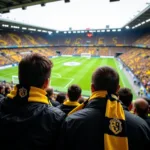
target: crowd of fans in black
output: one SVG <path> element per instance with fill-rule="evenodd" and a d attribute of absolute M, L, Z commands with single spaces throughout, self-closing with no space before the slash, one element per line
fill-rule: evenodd
<path fill-rule="evenodd" d="M 131 90 L 127 88 L 120 88 L 119 83 L 119 75 L 115 70 L 107 66 L 97 68 L 93 73 L 91 80 L 91 96 L 87 99 L 82 97 L 82 90 L 79 86 L 74 84 L 68 87 L 67 93 L 62 93 L 54 94 L 53 88 L 49 87 L 50 76 L 53 65 L 51 61 L 44 56 L 35 53 L 22 59 L 18 68 L 19 84 L 14 87 L 12 84 L 8 84 L 5 82 L 0 82 L 0 147 L 4 150 L 12 149 L 19 150 L 46 150 L 50 149 L 73 150 L 97 150 L 106 149 L 107 144 L 104 137 L 106 123 L 104 118 L 109 108 L 105 106 L 109 98 L 110 99 L 114 98 L 117 102 L 115 105 L 120 103 L 123 109 L 123 113 L 125 117 L 125 122 L 121 123 L 117 117 L 111 119 L 116 119 L 117 121 L 113 123 L 111 128 L 109 124 L 109 135 L 116 137 L 116 136 L 123 137 L 118 131 L 122 132 L 123 129 L 128 141 L 128 150 L 144 150 L 150 148 L 150 119 L 148 115 L 150 112 L 150 101 L 144 97 L 138 99 L 133 102 L 133 95 Z M 116 140 L 116 147 L 111 146 L 111 150 L 115 150 L 118 145 L 118 150 L 124 150 L 125 145 L 121 145 L 121 149 L 119 148 L 119 144 Z M 115 110 L 109 113 L 113 113 L 119 110 Z M 114 131 L 115 135 L 112 135 Z"/>

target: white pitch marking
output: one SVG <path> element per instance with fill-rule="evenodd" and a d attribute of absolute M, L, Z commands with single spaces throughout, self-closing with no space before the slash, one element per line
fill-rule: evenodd
<path fill-rule="evenodd" d="M 120 72 L 120 68 L 118 68 L 118 64 L 116 63 L 119 63 L 115 61 L 118 61 L 114 59 L 115 63 L 116 66 L 118 71 Z M 122 82 L 124 87 L 125 87 L 125 84 L 121 76 L 120 77 Z"/>
<path fill-rule="evenodd" d="M 54 73 L 53 72 L 52 77 L 55 77 L 61 78 L 62 76 L 58 73 Z M 55 75 L 56 75 L 57 76 L 55 76 Z"/>
<path fill-rule="evenodd" d="M 67 88 L 69 84 L 73 82 L 74 78 L 67 78 L 72 80 L 63 88 Z"/>
<path fill-rule="evenodd" d="M 0 75 L 3 77 L 7 76 L 12 75 L 15 73 L 18 73 L 16 71 L 8 74 Z"/>

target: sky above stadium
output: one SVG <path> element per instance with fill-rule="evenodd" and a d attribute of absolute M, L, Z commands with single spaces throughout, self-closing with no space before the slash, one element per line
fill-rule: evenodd
<path fill-rule="evenodd" d="M 20 9 L 12 10 L 11 9 L 11 13 L 4 14 L 0 15 L 4 18 L 31 24 L 57 30 L 68 30 L 70 27 L 74 30 L 87 29 L 85 28 L 96 29 L 100 29 L 105 28 L 107 24 L 108 25 L 112 28 L 120 28 L 126 24 L 128 22 L 141 11 L 149 5 L 145 3 L 150 3 L 150 0 L 121 0 L 117 2 L 110 3 L 109 0 L 70 0 L 71 2 L 70 3 L 66 3 L 65 4 L 63 0 L 57 2 L 47 3 L 45 7 L 42 7 L 39 5 L 29 7 L 25 10 Z"/>

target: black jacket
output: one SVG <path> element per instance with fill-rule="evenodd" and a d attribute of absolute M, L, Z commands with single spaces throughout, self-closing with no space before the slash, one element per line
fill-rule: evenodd
<path fill-rule="evenodd" d="M 51 101 L 52 106 L 56 107 L 60 105 L 60 103 L 55 100 L 53 100 L 49 98 L 50 103 Z"/>
<path fill-rule="evenodd" d="M 57 106 L 57 108 L 61 109 L 63 112 L 67 114 L 77 106 L 68 106 L 63 104 L 59 104 L 61 105 Z"/>
<path fill-rule="evenodd" d="M 21 100 L 17 95 L 16 98 L 10 99 L 12 98 L 8 98 L 1 100 L 0 101 L 0 149 L 5 150 L 11 150 L 9 149 L 18 150 L 46 150 L 55 149 L 59 132 L 60 127 L 65 115 L 62 111 L 57 108 L 55 108 L 45 103 L 39 102 L 34 101 L 36 100 L 30 100 L 36 102 L 30 102 L 25 97 Z M 24 96 L 23 93 L 22 91 L 22 96 Z"/>
<path fill-rule="evenodd" d="M 60 138 L 60 144 L 58 148 L 58 149 L 65 150 L 104 150 L 104 125 L 105 127 L 104 120 L 106 103 L 106 99 L 97 99 L 90 101 L 85 107 L 85 108 L 67 117 L 64 123 L 63 122 L 62 130 Z M 144 150 L 147 145 L 149 145 L 150 139 L 150 131 L 145 121 L 137 116 L 136 116 L 125 110 L 126 123 L 127 129 L 127 134 L 129 146 L 129 150 Z"/>
<path fill-rule="evenodd" d="M 61 103 L 59 106 L 56 107 L 62 110 L 63 112 L 67 114 L 71 111 L 76 107 L 79 105 L 81 105 L 76 101 L 68 101 L 70 100 L 65 101 L 62 105 Z"/>
<path fill-rule="evenodd" d="M 150 117 L 148 116 L 139 116 L 146 121 L 150 129 Z"/>

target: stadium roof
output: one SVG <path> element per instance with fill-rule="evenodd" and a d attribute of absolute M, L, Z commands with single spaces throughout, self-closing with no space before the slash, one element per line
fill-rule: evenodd
<path fill-rule="evenodd" d="M 57 31 L 55 30 L 43 27 L 37 26 L 31 24 L 21 23 L 23 22 L 14 21 L 7 19 L 0 18 L 0 28 L 5 30 L 6 28 L 6 31 L 9 27 L 9 29 L 18 30 L 19 32 L 19 30 L 23 31 L 21 30 L 27 31 L 25 30 L 32 31 L 43 32 L 47 32 L 51 34 L 53 31 Z"/>
<path fill-rule="evenodd" d="M 11 11 L 11 13 L 5 14 L 0 14 L 0 24 L 6 29 L 7 25 L 10 27 L 14 25 L 21 27 L 25 26 L 28 28 L 33 28 L 37 30 L 41 27 L 41 30 L 59 31 L 78 30 L 84 30 L 88 28 L 95 30 L 102 29 L 106 29 L 109 25 L 111 29 L 116 29 L 123 28 L 127 26 L 134 28 L 141 26 L 138 24 L 142 24 L 141 28 L 142 27 L 149 26 L 150 16 L 150 5 L 147 5 L 146 2 L 150 2 L 150 0 L 122 0 L 119 2 L 109 4 L 109 0 L 70 0 L 70 4 L 64 5 L 64 0 L 0 0 L 0 13 L 6 13 L 12 9 L 16 9 Z M 30 7 L 26 10 L 25 10 L 27 6 L 31 6 L 32 5 L 38 5 Z M 55 2 L 53 3 L 45 4 L 49 2 Z M 56 29 L 54 30 L 48 28 L 50 28 Z M 45 6 L 44 8 L 40 6 Z"/>
<path fill-rule="evenodd" d="M 129 21 L 124 27 L 128 26 L 133 28 L 138 27 L 150 27 L 150 3 L 148 3 L 148 6 L 142 11 L 137 15 L 130 21 Z"/>
<path fill-rule="evenodd" d="M 44 5 L 44 4 L 49 2 L 60 1 L 58 0 L 0 0 L 0 12 L 2 13 L 6 13 L 10 11 L 8 10 L 19 8 L 23 7 L 22 8 L 22 9 L 26 9 L 27 6 L 30 6 L 39 4 Z"/>

